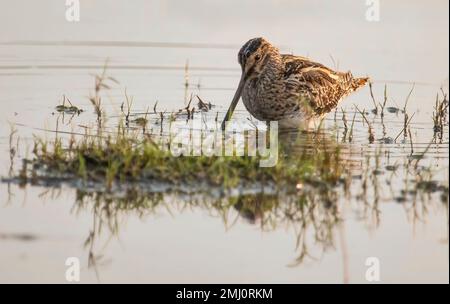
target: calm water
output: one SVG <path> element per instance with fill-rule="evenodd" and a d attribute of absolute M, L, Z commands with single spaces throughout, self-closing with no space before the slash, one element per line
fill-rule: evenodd
<path fill-rule="evenodd" d="M 231 99 L 241 73 L 235 57 L 239 47 L 251 37 L 265 36 L 285 52 L 306 55 L 332 67 L 338 65 L 341 70 L 351 69 L 354 75 L 368 75 L 374 80 L 374 95 L 381 103 L 385 84 L 388 92 L 387 106 L 403 108 L 406 97 L 415 83 L 406 111 L 414 116 L 411 122 L 413 145 L 401 135 L 396 143 L 382 143 L 381 138 L 395 138 L 403 127 L 403 114 L 386 113 L 382 124 L 379 117 L 368 115 L 375 133 L 375 143 L 369 143 L 367 126 L 358 114 L 355 123 L 353 141 L 343 143 L 345 159 L 355 165 L 355 175 L 363 175 L 352 182 L 350 195 L 340 194 L 334 202 L 336 211 L 314 209 L 315 217 L 287 219 L 274 211 L 249 213 L 238 208 L 230 209 L 225 216 L 210 204 L 216 198 L 168 193 L 158 198 L 161 202 L 154 208 L 122 208 L 106 219 L 100 211 L 105 209 L 104 198 L 85 197 L 82 203 L 78 200 L 80 193 L 71 187 L 51 188 L 0 183 L 0 282 L 65 282 L 65 260 L 69 257 L 81 258 L 81 282 L 233 282 L 318 283 L 338 282 L 365 283 L 366 262 L 367 257 L 378 257 L 381 267 L 381 282 L 448 282 L 448 200 L 441 201 L 442 191 L 409 195 L 402 201 L 406 181 L 417 179 L 416 170 L 408 175 L 404 169 L 409 157 L 427 151 L 419 166 L 431 168 L 433 181 L 448 188 L 448 163 L 449 139 L 447 126 L 441 142 L 431 144 L 433 136 L 432 114 L 436 95 L 441 89 L 448 94 L 448 1 L 408 1 L 382 2 L 379 22 L 366 22 L 365 17 L 365 1 L 311 1 L 305 4 L 282 1 L 248 1 L 237 9 L 233 4 L 204 1 L 132 1 L 81 1 L 81 22 L 66 22 L 64 2 L 47 0 L 38 2 L 0 0 L 7 9 L 0 11 L 0 176 L 7 176 L 9 168 L 9 123 L 15 123 L 20 137 L 19 157 L 31 156 L 33 134 L 52 138 L 58 120 L 60 130 L 83 132 L 82 126 L 96 121 L 87 97 L 93 86 L 92 74 L 101 72 L 105 60 L 109 60 L 108 72 L 121 82 L 106 93 L 104 105 L 113 125 L 124 97 L 124 89 L 134 97 L 134 109 L 138 114 L 157 101 L 159 111 L 175 111 L 184 105 L 186 97 L 193 92 L 217 106 L 213 110 L 222 116 Z M 368 110 L 374 108 L 367 87 L 341 102 L 350 125 L 356 107 Z M 64 94 L 78 106 L 89 111 L 62 123 L 54 109 Z M 327 116 L 326 127 L 329 142 L 343 142 L 342 112 Z M 365 172 L 371 172 L 377 168 L 383 173 L 368 176 L 369 190 L 366 196 L 362 194 Z M 277 197 L 282 210 L 285 215 L 289 205 L 288 199 Z M 84 246 L 92 230 L 97 231 L 101 225 L 101 231 Z M 89 263 L 90 252 L 97 257 L 96 268 Z M 296 260 L 305 249 L 309 253 L 299 264 Z M 269 226 L 264 219 L 273 214 L 275 224 Z M 239 117 L 244 120 L 248 117 L 240 104 Z M 250 197 L 257 204 L 271 198 Z M 295 154 L 303 145 L 295 145 L 289 152 Z M 385 168 L 398 165 L 400 169 L 393 173 Z M 187 61 L 189 88 L 185 89 Z"/>

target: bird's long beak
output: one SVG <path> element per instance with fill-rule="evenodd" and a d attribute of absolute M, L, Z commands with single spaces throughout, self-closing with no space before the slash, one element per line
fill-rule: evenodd
<path fill-rule="evenodd" d="M 227 112 L 221 125 L 221 129 L 225 131 L 225 125 L 228 120 L 230 120 L 233 113 L 241 96 L 242 92 L 245 82 L 245 73 L 243 72 L 241 76 L 239 84 Z"/>

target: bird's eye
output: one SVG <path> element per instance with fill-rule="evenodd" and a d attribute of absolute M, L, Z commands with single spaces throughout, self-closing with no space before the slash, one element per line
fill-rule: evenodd
<path fill-rule="evenodd" d="M 255 58 L 255 60 L 260 60 L 261 56 L 260 58 L 260 55 L 256 55 Z"/>

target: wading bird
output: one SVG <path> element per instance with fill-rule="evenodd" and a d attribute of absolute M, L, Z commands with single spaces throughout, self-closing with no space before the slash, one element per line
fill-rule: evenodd
<path fill-rule="evenodd" d="M 238 60 L 242 70 L 240 82 L 221 126 L 225 130 L 225 123 L 230 119 L 241 96 L 246 109 L 256 118 L 263 121 L 278 121 L 280 127 L 285 128 L 308 126 L 311 121 L 316 121 L 336 107 L 340 100 L 347 95 L 353 92 L 367 83 L 368 78 L 354 78 L 350 72 L 341 72 L 335 71 L 321 64 L 304 57 L 284 54 L 280 54 L 279 50 L 263 38 L 253 38 L 243 45 L 238 54 Z"/>

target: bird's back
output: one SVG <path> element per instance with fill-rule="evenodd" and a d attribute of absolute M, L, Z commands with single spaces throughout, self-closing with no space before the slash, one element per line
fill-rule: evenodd
<path fill-rule="evenodd" d="M 288 99 L 296 99 L 301 103 L 302 111 L 311 113 L 311 116 L 320 116 L 330 111 L 337 106 L 338 102 L 344 97 L 360 87 L 365 85 L 369 78 L 354 78 L 350 72 L 341 72 L 335 71 L 319 63 L 312 61 L 305 57 L 282 54 L 281 56 L 284 67 L 283 81 L 285 84 L 285 89 L 288 94 Z"/>

